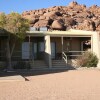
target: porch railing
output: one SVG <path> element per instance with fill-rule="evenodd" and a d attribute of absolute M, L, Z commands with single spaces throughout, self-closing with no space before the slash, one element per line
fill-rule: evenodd
<path fill-rule="evenodd" d="M 65 55 L 67 55 L 68 58 L 74 58 L 72 57 L 77 58 L 75 57 L 83 56 L 81 55 L 87 51 L 64 51 Z"/>
<path fill-rule="evenodd" d="M 64 51 L 63 53 L 62 51 L 62 57 L 63 59 L 66 63 L 67 65 L 68 60 L 67 56 Z"/>

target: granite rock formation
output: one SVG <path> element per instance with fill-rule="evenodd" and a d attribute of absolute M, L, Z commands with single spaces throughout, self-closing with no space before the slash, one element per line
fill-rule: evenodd
<path fill-rule="evenodd" d="M 76 2 L 72 2 L 67 6 L 56 6 L 45 9 L 44 8 L 42 9 L 26 11 L 22 13 L 22 16 L 25 18 L 30 20 L 30 26 L 33 27 L 48 27 L 48 29 L 57 30 L 67 30 L 71 28 L 74 29 L 86 30 L 95 31 L 100 31 L 100 7 L 96 5 L 94 5 L 90 7 L 86 7 L 86 5 L 81 5 Z"/>

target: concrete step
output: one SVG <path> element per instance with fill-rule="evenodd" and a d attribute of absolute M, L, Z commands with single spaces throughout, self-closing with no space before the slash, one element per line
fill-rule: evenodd
<path fill-rule="evenodd" d="M 62 60 L 53 60 L 52 63 L 53 68 L 55 68 L 59 67 L 60 68 L 61 67 L 62 68 L 66 67 L 66 63 Z"/>
<path fill-rule="evenodd" d="M 66 64 L 51 64 L 54 66 L 66 66 Z"/>
<path fill-rule="evenodd" d="M 34 68 L 39 69 L 44 68 L 48 68 L 48 66 L 32 66 L 32 69 L 36 69 Z"/>
<path fill-rule="evenodd" d="M 66 66 L 53 66 L 53 68 L 66 68 Z"/>
<path fill-rule="evenodd" d="M 64 62 L 52 62 L 52 64 L 67 64 Z"/>
<path fill-rule="evenodd" d="M 66 65 L 65 63 L 61 64 L 57 64 L 55 63 L 51 65 L 57 65 L 61 66 Z"/>
<path fill-rule="evenodd" d="M 40 68 L 47 68 L 48 67 L 46 63 L 44 62 L 46 61 L 41 60 L 38 60 L 34 61 L 31 65 L 32 69 L 34 69 L 37 68 L 35 69 Z"/>

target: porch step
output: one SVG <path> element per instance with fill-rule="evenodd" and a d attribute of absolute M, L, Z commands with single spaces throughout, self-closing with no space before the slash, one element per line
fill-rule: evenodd
<path fill-rule="evenodd" d="M 54 68 L 58 68 L 56 67 L 61 68 L 62 68 L 66 67 L 66 63 L 62 60 L 52 60 L 52 67 Z"/>
<path fill-rule="evenodd" d="M 33 69 L 40 68 L 47 68 L 48 67 L 46 63 L 44 62 L 46 61 L 40 60 L 35 60 L 31 65 L 32 70 Z"/>

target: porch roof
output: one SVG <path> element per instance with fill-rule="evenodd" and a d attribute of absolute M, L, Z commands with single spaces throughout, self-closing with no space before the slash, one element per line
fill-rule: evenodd
<path fill-rule="evenodd" d="M 97 33 L 92 31 L 87 31 L 81 30 L 69 29 L 71 30 L 63 31 L 27 31 L 27 35 L 34 36 L 42 36 L 49 35 L 55 37 L 59 37 L 63 36 L 68 37 L 73 37 L 71 36 L 76 37 L 78 37 L 76 36 L 81 37 L 90 37 L 91 35 Z"/>

